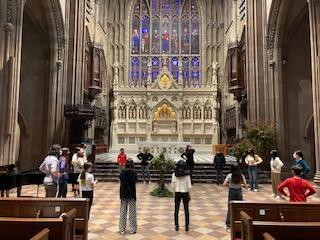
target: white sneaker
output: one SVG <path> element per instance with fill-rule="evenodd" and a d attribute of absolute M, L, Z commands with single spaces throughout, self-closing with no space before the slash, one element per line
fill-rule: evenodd
<path fill-rule="evenodd" d="M 143 181 L 143 184 L 146 184 L 146 181 Z"/>
<path fill-rule="evenodd" d="M 248 188 L 249 192 L 251 189 L 252 188 Z"/>
<path fill-rule="evenodd" d="M 275 198 L 276 196 L 277 195 L 273 193 L 271 196 L 271 197 Z"/>
<path fill-rule="evenodd" d="M 125 231 L 120 231 L 120 234 L 125 234 Z"/>
<path fill-rule="evenodd" d="M 148 184 L 151 184 L 151 181 L 149 181 Z"/>
<path fill-rule="evenodd" d="M 276 198 L 277 199 L 281 199 L 281 196 L 277 195 Z"/>
<path fill-rule="evenodd" d="M 252 191 L 257 192 L 258 192 L 258 189 L 255 189 Z"/>

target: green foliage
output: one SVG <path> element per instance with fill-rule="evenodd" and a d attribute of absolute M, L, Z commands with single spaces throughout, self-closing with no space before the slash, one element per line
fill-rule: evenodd
<path fill-rule="evenodd" d="M 254 149 L 254 147 L 250 140 L 243 138 L 245 139 L 240 140 L 238 143 L 233 146 L 233 150 L 235 154 L 236 157 L 240 160 L 240 159 L 244 160 L 249 150 Z"/>
<path fill-rule="evenodd" d="M 237 158 L 244 160 L 249 150 L 254 150 L 254 152 L 261 156 L 265 161 L 269 153 L 275 146 L 275 129 L 273 124 L 267 124 L 261 121 L 253 123 L 247 122 L 245 124 L 245 137 L 238 142 L 238 143 L 233 146 L 233 149 Z M 266 160 L 263 164 L 267 164 Z"/>
<path fill-rule="evenodd" d="M 161 193 L 168 191 L 165 186 L 165 178 L 164 174 L 175 169 L 175 163 L 173 160 L 169 159 L 166 158 L 165 154 L 165 150 L 164 148 L 163 152 L 156 157 L 151 161 L 151 168 L 155 169 L 155 170 L 159 171 L 160 176 L 159 181 L 159 187 L 155 190 L 153 192 L 155 191 L 157 192 L 159 196 L 163 194 Z M 156 191 L 157 189 L 161 189 L 157 191 Z"/>
<path fill-rule="evenodd" d="M 267 124 L 263 122 L 259 121 L 255 123 L 250 123 L 248 122 L 245 124 L 246 128 L 246 139 L 248 139 L 254 146 L 254 151 L 258 153 L 262 153 L 269 150 L 269 151 L 273 149 L 275 145 L 275 141 L 274 126 L 273 124 Z"/>
<path fill-rule="evenodd" d="M 159 187 L 155 189 L 151 192 L 149 193 L 153 196 L 160 197 L 173 197 L 174 195 L 174 193 L 170 191 L 165 187 L 166 188 L 163 188 Z"/>
<path fill-rule="evenodd" d="M 151 168 L 152 168 L 161 172 L 165 172 L 164 173 L 171 171 L 175 169 L 175 162 L 170 159 L 166 159 L 165 155 L 163 152 L 160 154 L 151 161 Z"/>

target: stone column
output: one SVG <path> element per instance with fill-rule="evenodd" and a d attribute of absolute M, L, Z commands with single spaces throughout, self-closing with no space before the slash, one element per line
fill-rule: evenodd
<path fill-rule="evenodd" d="M 263 55 L 264 27 L 262 13 L 262 0 L 246 0 L 246 16 L 247 14 L 246 29 L 247 32 L 246 37 L 246 54 L 247 64 L 246 64 L 248 103 L 248 121 L 255 121 L 260 118 L 260 120 L 264 118 L 264 75 L 264 53 Z"/>
<path fill-rule="evenodd" d="M 148 141 L 148 142 L 152 140 L 151 136 L 152 128 L 152 122 L 153 116 L 151 116 L 152 112 L 152 108 L 151 110 L 148 104 L 151 100 L 151 95 L 149 91 L 151 89 L 152 85 L 151 68 L 152 66 L 151 59 L 149 63 L 148 61 L 148 68 L 147 85 L 147 119 L 146 117 L 147 125 L 147 134 L 146 141 Z"/>
<path fill-rule="evenodd" d="M 318 196 L 320 196 L 320 58 L 319 54 L 320 44 L 320 27 L 319 29 L 320 21 L 320 0 L 309 0 L 309 10 L 310 28 L 310 32 L 312 63 L 312 82 L 313 100 L 314 122 L 315 147 L 316 170 L 316 174 L 314 178 L 314 181 L 316 184 L 318 192 Z"/>
<path fill-rule="evenodd" d="M 20 61 L 21 53 L 22 35 L 23 13 L 23 7 L 26 1 L 16 1 L 9 0 L 0 2 L 0 62 L 0 67 L 2 70 L 0 73 L 0 150 L 0 165 L 5 165 L 15 163 L 16 159 L 15 153 L 17 152 L 15 142 L 16 140 L 18 116 L 19 89 L 20 81 Z"/>

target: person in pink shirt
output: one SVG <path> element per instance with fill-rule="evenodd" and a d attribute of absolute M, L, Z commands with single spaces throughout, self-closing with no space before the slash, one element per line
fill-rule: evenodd
<path fill-rule="evenodd" d="M 314 187 L 306 180 L 301 178 L 302 169 L 299 165 L 294 165 L 292 168 L 292 173 L 293 177 L 287 179 L 280 184 L 277 188 L 279 192 L 285 196 L 289 197 L 289 201 L 292 202 L 305 202 L 307 201 L 307 197 L 312 195 L 317 192 L 316 191 Z M 286 187 L 287 191 L 284 190 Z"/>

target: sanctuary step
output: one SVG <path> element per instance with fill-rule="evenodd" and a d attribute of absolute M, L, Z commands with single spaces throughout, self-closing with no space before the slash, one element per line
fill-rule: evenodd
<path fill-rule="evenodd" d="M 119 177 L 119 168 L 117 163 L 107 162 L 95 162 L 92 172 L 97 180 L 103 182 L 107 182 L 118 181 Z M 193 175 L 193 181 L 196 183 L 216 183 L 216 171 L 212 164 L 195 164 Z M 270 183 L 270 172 L 266 171 L 259 171 L 259 183 Z M 151 181 L 159 181 L 159 173 L 155 170 L 150 168 Z M 142 181 L 142 176 L 141 167 L 140 163 L 135 163 L 135 169 L 138 175 L 139 181 Z M 165 179 L 167 183 L 171 181 L 172 172 L 165 174 Z M 223 171 L 225 177 L 230 171 L 230 167 L 228 164 Z M 245 168 L 241 171 L 246 177 L 248 180 L 248 175 Z"/>

